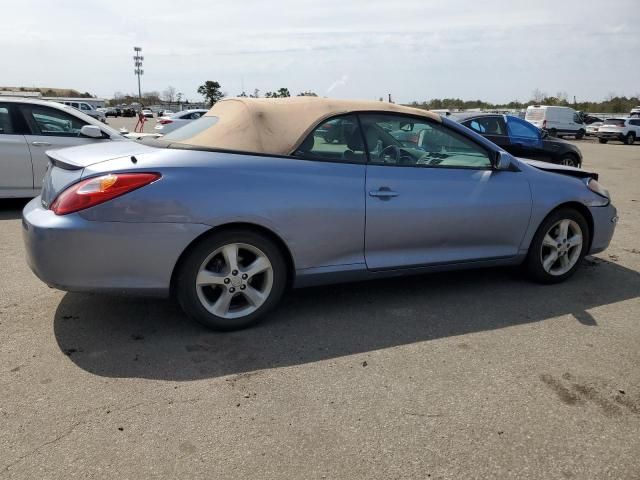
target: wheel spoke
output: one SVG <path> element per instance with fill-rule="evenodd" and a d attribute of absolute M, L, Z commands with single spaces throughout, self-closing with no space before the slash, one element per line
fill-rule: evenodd
<path fill-rule="evenodd" d="M 559 241 L 563 241 L 567 239 L 568 235 L 568 230 L 570 225 L 570 221 L 565 219 L 560 222 L 559 227 L 558 239 Z"/>
<path fill-rule="evenodd" d="M 230 271 L 237 270 L 238 268 L 238 249 L 236 244 L 230 244 L 223 247 L 222 252 L 226 265 Z"/>
<path fill-rule="evenodd" d="M 543 245 L 546 246 L 553 248 L 555 250 L 557 247 L 557 241 L 555 240 L 547 233 L 543 239 Z"/>
<path fill-rule="evenodd" d="M 207 270 L 203 270 L 198 273 L 196 280 L 196 284 L 199 286 L 218 285 L 223 285 L 225 276 Z"/>
<path fill-rule="evenodd" d="M 216 315 L 223 317 L 227 315 L 229 308 L 233 295 L 229 293 L 227 289 L 223 289 L 222 292 L 217 300 L 212 306 L 212 312 Z"/>
<path fill-rule="evenodd" d="M 560 258 L 560 264 L 563 269 L 567 269 L 566 268 L 569 264 L 569 259 L 567 255 L 562 255 Z"/>
<path fill-rule="evenodd" d="M 582 236 L 579 234 L 574 234 L 573 236 L 568 239 L 568 244 L 570 248 L 580 246 L 582 245 Z"/>
<path fill-rule="evenodd" d="M 242 291 L 242 293 L 250 304 L 256 307 L 260 306 L 264 301 L 266 297 L 264 294 L 250 285 L 248 285 L 245 290 Z"/>
<path fill-rule="evenodd" d="M 255 259 L 249 266 L 242 270 L 243 273 L 247 274 L 249 278 L 250 278 L 258 274 L 263 272 L 271 267 L 270 261 L 264 257 L 260 256 Z"/>
<path fill-rule="evenodd" d="M 549 272 L 551 268 L 554 264 L 557 261 L 558 257 L 557 251 L 554 250 L 550 252 L 550 253 L 543 261 L 543 266 L 546 271 Z"/>

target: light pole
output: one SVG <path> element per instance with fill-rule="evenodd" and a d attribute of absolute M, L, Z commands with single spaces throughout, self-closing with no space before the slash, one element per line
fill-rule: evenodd
<path fill-rule="evenodd" d="M 144 70 L 142 68 L 144 57 L 141 55 L 142 49 L 141 47 L 134 47 L 135 54 L 133 58 L 135 67 L 134 72 L 136 76 L 137 74 L 138 83 L 139 101 L 142 105 L 141 86 L 141 81 L 140 77 L 144 74 Z"/>

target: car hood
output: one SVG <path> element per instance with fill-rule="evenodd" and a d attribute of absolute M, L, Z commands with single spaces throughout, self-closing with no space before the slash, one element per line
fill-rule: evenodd
<path fill-rule="evenodd" d="M 518 158 L 518 160 L 526 164 L 544 171 L 571 176 L 578 178 L 592 178 L 596 181 L 598 178 L 598 173 L 591 172 L 578 168 L 539 161 L 522 158 Z"/>

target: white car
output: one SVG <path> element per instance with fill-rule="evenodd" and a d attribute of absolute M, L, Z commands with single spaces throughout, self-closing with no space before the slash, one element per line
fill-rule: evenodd
<path fill-rule="evenodd" d="M 145 118 L 153 118 L 154 116 L 153 111 L 149 109 L 143 109 L 142 112 Z"/>
<path fill-rule="evenodd" d="M 123 147 L 130 149 L 129 140 L 114 129 L 74 108 L 57 102 L 23 98 L 0 97 L 0 198 L 26 198 L 38 195 L 41 189 L 42 183 L 49 161 L 45 153 L 49 150 L 88 144 L 88 143 L 121 141 L 128 144 Z"/>
<path fill-rule="evenodd" d="M 586 135 L 589 136 L 596 136 L 600 127 L 603 125 L 603 122 L 595 122 L 586 126 Z"/>
<path fill-rule="evenodd" d="M 629 118 L 607 118 L 599 129 L 597 135 L 599 143 L 606 143 L 610 140 L 615 140 L 620 141 L 628 145 L 632 145 L 635 141 L 635 139 L 640 137 L 640 118 L 631 117 Z"/>
<path fill-rule="evenodd" d="M 193 109 L 191 110 L 186 110 L 166 116 L 161 117 L 157 122 L 155 129 L 157 133 L 165 134 L 175 130 L 199 118 L 209 110 L 203 109 Z"/>
<path fill-rule="evenodd" d="M 581 139 L 586 133 L 586 127 L 580 114 L 570 107 L 556 106 L 533 105 L 528 107 L 525 114 L 525 119 L 537 127 L 547 131 L 551 137 L 562 137 L 566 135 L 575 136 L 576 139 Z"/>

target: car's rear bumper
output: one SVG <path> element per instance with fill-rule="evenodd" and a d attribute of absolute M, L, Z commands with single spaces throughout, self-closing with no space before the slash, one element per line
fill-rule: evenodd
<path fill-rule="evenodd" d="M 68 291 L 93 291 L 166 295 L 169 291 L 171 275 L 180 255 L 191 242 L 210 227 L 198 224 L 103 222 L 88 221 L 77 214 L 59 216 L 42 207 L 39 196 L 25 206 L 22 220 L 27 262 L 32 270 L 42 281 L 55 288 Z"/>
<path fill-rule="evenodd" d="M 591 254 L 599 253 L 605 250 L 609 245 L 615 230 L 618 220 L 616 208 L 611 203 L 604 207 L 589 207 L 593 220 L 593 237 L 591 241 L 591 248 L 589 252 Z"/>
<path fill-rule="evenodd" d="M 620 140 L 625 138 L 624 134 L 620 132 L 606 132 L 598 131 L 596 135 L 597 135 L 598 138 L 607 139 L 616 139 Z"/>

